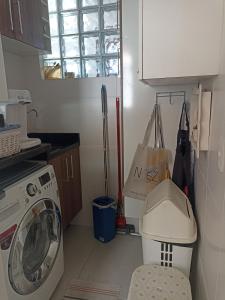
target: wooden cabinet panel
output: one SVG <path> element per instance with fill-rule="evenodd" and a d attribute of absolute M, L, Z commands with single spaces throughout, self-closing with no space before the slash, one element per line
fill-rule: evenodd
<path fill-rule="evenodd" d="M 70 224 L 72 220 L 75 215 L 72 214 L 72 210 L 71 203 L 73 196 L 71 191 L 71 187 L 69 182 L 65 181 L 63 183 L 63 192 L 62 205 L 64 208 L 65 214 L 64 212 L 63 227 L 65 228 Z"/>
<path fill-rule="evenodd" d="M 30 45 L 41 50 L 51 51 L 50 40 L 50 32 L 48 16 L 48 4 L 43 0 L 0 0 L 0 33 L 6 36 L 17 40 Z"/>
<path fill-rule="evenodd" d="M 80 169 L 79 149 L 78 147 L 66 152 L 64 159 L 64 167 L 65 165 L 64 175 L 66 179 L 65 182 L 65 191 L 66 199 L 68 210 L 68 218 L 70 223 L 80 210 L 81 210 L 82 206 L 81 186 Z"/>
<path fill-rule="evenodd" d="M 72 220 L 72 211 L 73 213 L 72 206 L 73 194 L 71 188 L 71 181 L 69 172 L 70 168 L 69 163 L 69 156 L 67 152 L 61 157 L 62 171 L 62 175 L 61 173 L 62 178 L 63 190 L 63 198 L 62 200 L 65 212 L 65 216 L 63 224 L 64 224 L 64 228 L 65 228 L 69 225 Z"/>
<path fill-rule="evenodd" d="M 12 38 L 15 37 L 15 33 L 14 31 L 15 27 L 13 19 L 14 18 L 13 11 L 13 7 L 12 0 L 1 0 L 0 3 L 0 33 L 2 33 L 4 35 Z"/>
<path fill-rule="evenodd" d="M 13 10 L 15 18 L 15 29 L 16 39 L 20 41 L 22 41 L 26 43 L 30 43 L 32 39 L 32 31 L 30 25 L 31 12 L 30 8 L 27 3 L 27 0 L 13 0 Z"/>
<path fill-rule="evenodd" d="M 37 48 L 43 48 L 43 41 L 41 29 L 41 7 L 40 0 L 32 0 L 34 1 L 26 0 L 13 0 L 13 10 L 15 21 L 15 31 L 16 39 L 23 42 L 31 45 Z"/>
<path fill-rule="evenodd" d="M 32 45 L 37 48 L 42 49 L 44 49 L 43 30 L 43 27 L 41 19 L 42 14 L 41 9 L 41 1 L 39 0 L 33 0 L 33 9 L 31 25 L 32 29 Z"/>
<path fill-rule="evenodd" d="M 81 183 L 80 168 L 79 147 L 78 147 L 64 153 L 64 154 L 58 156 L 53 159 L 49 160 L 49 164 L 52 164 L 54 167 L 56 175 L 59 188 L 60 198 L 61 207 L 62 211 L 63 227 L 66 228 L 81 209 L 82 207 Z"/>
<path fill-rule="evenodd" d="M 70 155 L 71 155 L 71 159 L 72 173 L 72 178 L 71 183 L 74 194 L 75 201 L 73 205 L 73 209 L 76 214 L 81 210 L 82 206 L 82 202 L 81 185 L 80 163 L 79 149 L 78 147 L 73 149 L 72 148 Z"/>
<path fill-rule="evenodd" d="M 61 158 L 59 155 L 58 157 L 51 159 L 48 163 L 52 165 L 54 168 L 57 181 L 59 192 L 60 202 L 61 206 L 62 216 L 63 227 L 64 227 L 64 223 L 66 219 L 66 210 L 64 205 L 63 204 L 64 193 L 63 188 L 62 171 L 62 167 Z"/>

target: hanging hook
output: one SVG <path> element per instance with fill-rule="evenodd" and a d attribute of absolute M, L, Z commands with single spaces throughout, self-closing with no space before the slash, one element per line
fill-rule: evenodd
<path fill-rule="evenodd" d="M 158 105 L 158 93 L 156 93 L 155 105 Z"/>
<path fill-rule="evenodd" d="M 164 98 L 168 99 L 170 104 L 172 105 L 173 103 L 173 98 L 182 97 L 184 103 L 185 101 L 186 103 L 186 93 L 185 91 L 181 91 L 173 92 L 170 91 L 166 92 L 156 92 L 156 99 L 155 104 L 158 104 L 159 98 Z"/>
<path fill-rule="evenodd" d="M 183 97 L 184 99 L 183 104 L 187 105 L 186 104 L 186 92 L 184 90 L 183 94 L 184 93 Z"/>
<path fill-rule="evenodd" d="M 158 104 L 158 100 L 156 97 L 156 103 L 154 108 L 155 120 L 155 137 L 154 148 L 158 147 L 157 146 L 157 135 L 158 131 L 157 124 L 157 112 Z"/>

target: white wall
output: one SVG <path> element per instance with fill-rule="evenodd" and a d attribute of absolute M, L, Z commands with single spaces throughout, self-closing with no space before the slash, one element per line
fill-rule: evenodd
<path fill-rule="evenodd" d="M 3 101 L 8 99 L 8 95 L 7 88 L 6 79 L 5 68 L 3 52 L 2 46 L 1 35 L 0 36 L 0 101 L 3 100 Z"/>
<path fill-rule="evenodd" d="M 212 85 L 213 89 L 212 116 L 212 120 L 210 138 L 210 151 L 207 153 L 201 153 L 200 158 L 197 162 L 196 173 L 196 203 L 199 231 L 199 236 L 198 245 L 193 266 L 193 282 L 194 300 L 224 300 L 225 296 L 225 173 L 219 171 L 218 164 L 218 153 L 225 145 L 225 55 L 225 21 L 224 23 L 222 52 L 220 71 L 220 76 L 210 82 L 205 83 L 206 87 Z"/>
<path fill-rule="evenodd" d="M 174 91 L 185 90 L 187 93 L 187 100 L 189 99 L 192 88 L 192 86 L 174 86 L 153 88 L 139 81 L 137 73 L 138 67 L 138 40 L 139 36 L 138 27 L 138 0 L 122 0 L 123 10 L 123 51 L 124 69 L 124 82 L 123 86 L 124 90 L 124 131 L 125 179 L 127 178 L 135 151 L 138 143 L 142 142 L 146 126 L 155 102 L 155 91 Z M 182 105 L 181 99 L 174 99 L 174 103 L 170 106 L 168 98 L 163 100 L 160 100 L 163 122 L 165 141 L 166 147 L 173 151 L 173 159 L 176 145 L 176 138 Z M 137 225 L 137 219 L 140 215 L 143 205 L 142 201 L 126 199 L 125 204 L 125 209 L 126 215 L 129 221 Z"/>
<path fill-rule="evenodd" d="M 117 182 L 116 165 L 116 144 L 115 99 L 120 90 L 119 81 L 116 77 L 104 78 L 98 78 L 74 80 L 56 80 L 46 81 L 41 79 L 38 56 L 22 57 L 13 54 L 5 53 L 8 88 L 25 88 L 30 90 L 32 94 L 33 102 L 32 106 L 38 110 L 38 117 L 36 120 L 34 114 L 30 114 L 30 131 L 49 132 L 79 132 L 81 141 L 80 148 L 82 185 L 83 203 L 83 208 L 74 222 L 83 225 L 92 225 L 92 220 L 91 201 L 96 197 L 104 195 L 103 153 L 102 138 L 102 123 L 101 100 L 101 84 L 107 85 L 109 112 L 109 124 L 111 155 L 111 192 L 113 197 L 116 197 Z"/>
<path fill-rule="evenodd" d="M 6 77 L 7 84 L 9 89 L 26 89 L 28 85 L 27 81 L 26 80 L 27 76 L 26 75 L 26 71 L 24 61 L 25 63 L 24 58 L 18 55 L 4 51 L 4 61 L 5 65 Z"/>

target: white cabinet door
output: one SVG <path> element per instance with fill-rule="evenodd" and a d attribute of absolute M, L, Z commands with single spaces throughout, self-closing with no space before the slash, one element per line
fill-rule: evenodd
<path fill-rule="evenodd" d="M 140 65 L 140 75 L 141 79 L 146 79 L 154 83 L 160 82 L 160 78 L 163 82 L 171 83 L 176 82 L 176 79 L 183 78 L 195 79 L 201 77 L 217 75 L 219 70 L 219 65 L 220 51 L 222 32 L 223 6 L 223 0 L 140 0 Z"/>

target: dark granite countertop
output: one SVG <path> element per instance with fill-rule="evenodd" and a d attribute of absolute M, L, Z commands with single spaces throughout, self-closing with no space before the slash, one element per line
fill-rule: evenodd
<path fill-rule="evenodd" d="M 40 132 L 36 133 L 29 133 L 28 136 L 32 138 L 37 138 L 41 139 L 42 143 L 48 143 L 52 145 L 53 146 L 68 146 L 74 144 L 80 144 L 80 137 L 79 133 L 43 133 Z"/>
<path fill-rule="evenodd" d="M 46 160 L 47 161 L 59 155 L 64 153 L 69 150 L 79 146 L 80 144 L 80 137 L 78 133 L 30 133 L 28 136 L 32 138 L 40 138 L 42 142 L 51 144 L 51 148 L 49 151 L 38 156 L 38 159 Z"/>

